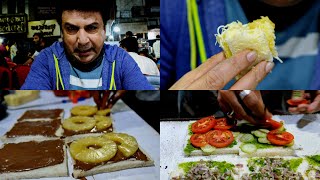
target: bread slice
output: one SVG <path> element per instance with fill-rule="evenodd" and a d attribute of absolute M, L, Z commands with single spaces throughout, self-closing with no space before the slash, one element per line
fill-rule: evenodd
<path fill-rule="evenodd" d="M 295 150 L 293 148 L 289 147 L 279 147 L 275 146 L 275 147 L 266 148 L 262 149 L 257 149 L 257 151 L 249 154 L 244 152 L 240 149 L 239 151 L 239 155 L 242 157 L 268 157 L 285 156 L 295 156 Z"/>
<path fill-rule="evenodd" d="M 239 152 L 239 147 L 240 143 L 239 141 L 239 137 L 237 136 L 234 141 L 235 141 L 235 144 L 231 147 L 217 148 L 216 147 L 214 151 L 210 153 L 206 153 L 201 150 L 200 148 L 196 148 L 195 150 L 191 151 L 191 154 L 185 152 L 184 150 L 185 156 L 206 156 L 210 155 L 227 154 L 238 154 Z M 189 141 L 189 140 L 191 136 L 192 135 L 187 135 L 185 142 L 186 142 L 184 146 L 186 150 L 187 146 L 190 146 Z"/>
<path fill-rule="evenodd" d="M 4 136 L 0 137 L 1 141 L 5 143 L 14 142 L 19 140 L 23 141 L 34 140 L 40 140 L 40 142 L 43 138 L 50 139 L 55 139 L 62 136 L 63 132 L 61 125 L 60 119 L 56 119 L 54 120 L 49 121 L 45 121 L 41 122 L 43 123 L 42 125 L 40 121 L 34 122 L 36 121 L 19 121 L 12 126 L 12 127 Z M 54 127 L 57 129 L 52 129 L 53 131 L 55 130 L 54 134 L 50 134 L 51 129 L 49 128 Z"/>
<path fill-rule="evenodd" d="M 39 178 L 50 177 L 64 177 L 68 176 L 67 156 L 66 153 L 66 147 L 64 144 L 63 149 L 64 155 L 64 159 L 62 163 L 56 165 L 30 170 L 23 171 L 19 172 L 12 172 L 0 173 L 1 180 L 2 179 L 8 180 L 23 179 Z M 29 142 L 22 139 L 17 139 L 12 143 L 17 144 L 23 142 Z M 37 142 L 52 140 L 47 138 L 42 138 L 42 140 L 34 140 Z M 1 150 L 5 144 L 3 144 L 0 148 Z"/>
<path fill-rule="evenodd" d="M 128 169 L 135 168 L 143 167 L 154 166 L 154 162 L 148 154 L 140 147 L 138 148 L 146 155 L 148 159 L 147 161 L 143 161 L 134 159 L 130 159 L 113 163 L 109 163 L 102 165 L 97 166 L 91 169 L 86 171 L 84 170 L 74 169 L 73 172 L 73 177 L 76 178 L 84 177 L 101 173 L 111 172 L 116 171 Z M 74 162 L 73 158 L 72 161 Z"/>
<path fill-rule="evenodd" d="M 73 169 L 73 173 L 72 174 L 74 178 L 79 178 L 97 174 L 102 173 L 110 172 L 128 169 L 135 168 L 143 167 L 154 166 L 154 162 L 150 155 L 144 150 L 139 146 L 139 149 L 142 153 L 146 155 L 147 159 L 147 161 L 137 160 L 133 158 L 116 162 L 108 162 L 105 164 L 96 166 L 93 168 L 89 170 Z M 93 134 L 89 134 L 78 136 L 66 137 L 65 141 L 69 148 L 71 142 L 78 139 L 85 137 L 94 136 L 99 136 L 102 134 L 98 134 L 97 133 Z M 72 160 L 72 164 L 75 165 L 75 161 L 72 157 L 71 154 L 70 156 Z M 70 155 L 70 150 L 69 153 Z"/>
<path fill-rule="evenodd" d="M 64 114 L 64 110 L 62 109 L 48 109 L 44 110 L 42 109 L 40 110 L 29 110 L 24 113 L 18 120 L 19 121 L 41 121 L 50 120 L 48 121 L 55 119 L 62 119 Z"/>

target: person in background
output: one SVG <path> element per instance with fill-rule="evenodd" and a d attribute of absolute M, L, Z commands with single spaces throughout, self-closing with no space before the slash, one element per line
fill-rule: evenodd
<path fill-rule="evenodd" d="M 154 75 L 159 76 L 160 74 L 159 70 L 153 60 L 150 59 L 144 56 L 138 55 L 138 44 L 137 40 L 133 37 L 128 37 L 130 38 L 126 38 L 121 41 L 120 42 L 120 46 L 125 49 L 134 60 L 135 60 L 139 67 L 142 73 L 146 75 Z"/>
<path fill-rule="evenodd" d="M 125 38 L 132 37 L 133 37 L 133 33 L 131 31 L 127 31 L 125 34 Z"/>
<path fill-rule="evenodd" d="M 127 52 L 117 46 L 108 45 L 104 43 L 106 36 L 105 22 L 107 21 L 105 7 L 107 1 L 101 0 L 59 0 L 57 3 L 57 20 L 62 30 L 62 34 L 63 42 L 55 42 L 49 47 L 42 50 L 33 63 L 30 71 L 21 89 L 47 89 L 78 90 L 82 89 L 91 90 L 138 90 L 154 90 L 152 86 L 140 71 L 138 66 Z"/>
<path fill-rule="evenodd" d="M 16 56 L 17 50 L 17 44 L 15 40 L 12 40 L 11 43 L 12 45 L 10 47 L 10 57 L 13 62 L 14 57 Z"/>
<path fill-rule="evenodd" d="M 0 45 L 0 54 L 3 58 L 8 56 L 8 51 L 6 47 L 7 45 L 7 39 L 4 39 L 2 43 Z"/>
<path fill-rule="evenodd" d="M 153 50 L 156 60 L 157 58 L 157 64 L 160 59 L 160 35 L 158 35 L 156 36 L 157 40 L 154 42 L 152 48 L 153 46 Z"/>
<path fill-rule="evenodd" d="M 190 88 L 195 89 L 228 89 L 234 85 L 234 80 L 227 84 L 232 78 L 222 78 L 233 71 L 237 68 L 227 69 L 226 64 L 235 62 L 229 60 L 224 64 L 218 66 L 217 61 L 220 61 L 221 54 L 215 55 L 223 50 L 217 45 L 214 44 L 216 40 L 214 36 L 217 32 L 218 27 L 238 20 L 244 24 L 260 18 L 260 16 L 267 16 L 275 23 L 276 43 L 280 58 L 283 60 L 284 64 L 263 62 L 257 66 L 264 72 L 267 69 L 266 73 L 273 69 L 266 79 L 264 76 L 257 76 L 260 84 L 249 88 L 246 84 L 240 87 L 238 86 L 234 89 L 253 89 L 257 87 L 259 89 L 319 89 L 320 83 L 319 22 L 320 1 L 315 0 L 226 0 L 187 1 L 183 0 L 172 1 L 170 0 L 161 0 L 161 57 L 162 61 L 161 72 L 161 89 L 168 89 L 180 79 L 182 78 L 184 83 L 193 82 L 197 85 Z M 190 30 L 195 30 L 199 28 L 198 35 L 202 34 L 203 42 L 197 36 L 195 40 L 197 44 L 193 46 L 190 45 Z M 191 69 L 191 49 L 196 51 L 195 55 L 197 68 Z M 200 62 L 200 50 L 205 54 L 204 63 Z M 187 85 L 184 86 L 180 84 L 176 89 L 188 89 Z M 183 78 L 189 71 L 193 72 Z M 189 9 L 186 2 L 190 2 Z M 195 21 L 200 23 L 195 25 Z M 205 68 L 199 64 L 204 64 Z M 203 76 L 205 78 L 195 78 Z M 238 59 L 237 55 L 233 58 Z M 193 20 L 194 24 L 189 22 Z"/>

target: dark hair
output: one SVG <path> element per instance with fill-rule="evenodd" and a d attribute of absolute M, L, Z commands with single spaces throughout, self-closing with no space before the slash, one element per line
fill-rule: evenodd
<path fill-rule="evenodd" d="M 160 35 L 156 35 L 156 38 L 160 38 Z"/>
<path fill-rule="evenodd" d="M 33 37 L 36 36 L 38 36 L 40 40 L 43 39 L 43 34 L 41 33 L 34 33 Z"/>
<path fill-rule="evenodd" d="M 127 31 L 125 35 L 129 37 L 132 37 L 133 35 L 134 34 L 130 31 Z"/>
<path fill-rule="evenodd" d="M 104 24 L 106 24 L 106 22 L 109 17 L 107 17 L 109 9 L 110 3 L 108 0 L 58 0 L 56 4 L 57 20 L 60 26 L 61 26 L 62 20 L 62 15 L 63 11 L 74 10 L 85 12 L 98 12 L 101 14 L 103 21 Z"/>
<path fill-rule="evenodd" d="M 134 52 L 138 53 L 138 43 L 136 38 L 132 37 L 127 37 L 129 38 L 126 38 L 120 41 L 120 46 L 127 49 L 128 52 Z"/>

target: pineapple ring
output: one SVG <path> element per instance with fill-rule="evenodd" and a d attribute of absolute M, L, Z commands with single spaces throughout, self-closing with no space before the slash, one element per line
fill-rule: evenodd
<path fill-rule="evenodd" d="M 106 116 L 109 115 L 111 110 L 108 108 L 103 110 L 99 110 L 95 113 L 98 115 Z"/>
<path fill-rule="evenodd" d="M 103 130 L 108 128 L 112 125 L 112 121 L 110 117 L 108 116 L 95 115 L 94 118 L 96 121 L 96 129 L 99 130 Z"/>
<path fill-rule="evenodd" d="M 75 116 L 92 116 L 97 112 L 97 108 L 93 106 L 85 105 L 79 105 L 81 106 L 76 106 L 71 109 L 71 114 Z"/>
<path fill-rule="evenodd" d="M 74 116 L 65 120 L 62 125 L 64 129 L 70 130 L 78 132 L 79 131 L 83 131 L 90 130 L 94 127 L 96 123 L 95 119 L 91 117 L 81 116 Z"/>
<path fill-rule="evenodd" d="M 109 160 L 115 156 L 117 151 L 117 147 L 116 143 L 110 140 L 100 137 L 87 137 L 75 141 L 71 143 L 70 148 L 70 152 L 72 157 L 77 160 L 82 162 L 89 163 L 99 163 L 104 162 Z"/>
<path fill-rule="evenodd" d="M 118 145 L 118 149 L 121 151 L 124 156 L 128 158 L 129 157 L 133 155 L 138 149 L 138 144 L 135 138 L 134 137 L 127 134 L 121 133 L 107 133 L 103 135 L 104 138 L 109 139 L 116 142 L 117 144 L 120 143 L 120 145 Z"/>

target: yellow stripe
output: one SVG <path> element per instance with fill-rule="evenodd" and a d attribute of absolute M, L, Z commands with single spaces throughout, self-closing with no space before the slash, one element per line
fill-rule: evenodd
<path fill-rule="evenodd" d="M 187 6 L 188 23 L 189 30 L 190 46 L 190 51 L 191 57 L 190 62 L 190 66 L 192 70 L 196 68 L 197 65 L 196 60 L 196 48 L 195 37 L 193 24 L 192 15 L 192 10 L 190 2 L 190 0 L 186 0 Z"/>
<path fill-rule="evenodd" d="M 192 12 L 194 20 L 194 25 L 196 33 L 198 45 L 200 55 L 201 63 L 204 63 L 207 59 L 206 52 L 204 44 L 202 32 L 200 23 L 198 11 L 198 7 L 196 1 L 197 0 L 192 0 L 191 9 L 192 7 Z"/>
<path fill-rule="evenodd" d="M 55 55 L 54 53 L 53 55 L 55 63 L 56 77 L 56 89 L 59 90 L 59 81 L 62 87 L 62 90 L 64 90 L 64 85 L 62 79 L 62 77 L 60 71 L 57 57 Z"/>
<path fill-rule="evenodd" d="M 114 78 L 115 63 L 115 59 L 112 64 L 112 72 L 110 84 L 109 90 L 113 90 L 111 89 L 116 90 L 116 86 Z"/>

